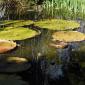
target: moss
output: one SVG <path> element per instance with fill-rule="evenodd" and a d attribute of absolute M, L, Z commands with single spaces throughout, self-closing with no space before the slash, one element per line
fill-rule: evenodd
<path fill-rule="evenodd" d="M 34 36 L 39 34 L 39 32 L 26 28 L 22 27 L 17 27 L 19 28 L 15 27 L 17 28 L 10 27 L 5 28 L 4 30 L 0 31 L 0 39 L 11 40 L 22 40 L 28 38 L 34 37 Z"/>
<path fill-rule="evenodd" d="M 82 32 L 72 31 L 60 31 L 62 32 L 57 32 L 53 33 L 53 35 L 52 36 L 54 41 L 58 40 L 59 41 L 70 42 L 74 42 L 81 41 L 85 40 L 85 34 L 81 33 Z"/>
<path fill-rule="evenodd" d="M 36 27 L 37 25 L 38 27 L 47 29 L 52 30 L 63 30 L 74 29 L 80 27 L 80 24 L 74 21 L 71 21 L 59 19 L 45 19 L 47 20 L 39 21 L 38 21 L 34 23 Z"/>

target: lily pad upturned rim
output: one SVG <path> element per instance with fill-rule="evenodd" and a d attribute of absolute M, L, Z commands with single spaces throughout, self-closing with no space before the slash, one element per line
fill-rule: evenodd
<path fill-rule="evenodd" d="M 0 40 L 0 53 L 4 53 L 13 49 L 16 47 L 16 42 L 5 40 Z"/>
<path fill-rule="evenodd" d="M 42 29 L 55 30 L 59 30 L 57 31 L 64 30 L 72 30 L 80 27 L 80 24 L 78 22 L 70 20 L 66 20 L 58 19 L 45 19 L 43 20 L 42 20 L 34 22 L 34 26 L 36 26 Z"/>
<path fill-rule="evenodd" d="M 85 34 L 77 31 L 62 31 L 58 32 L 54 32 L 52 36 L 53 40 L 53 41 L 57 41 L 70 42 L 77 42 L 84 41 L 85 39 Z"/>
<path fill-rule="evenodd" d="M 6 58 L 6 61 L 12 63 L 18 63 L 16 64 L 22 63 L 26 63 L 31 61 L 31 58 L 27 59 L 29 58 L 20 57 L 16 57 L 12 56 L 11 58 L 10 56 Z"/>
<path fill-rule="evenodd" d="M 57 43 L 52 42 L 51 44 L 50 42 L 50 46 L 56 48 L 63 48 L 61 49 L 68 47 L 68 43 L 64 42 L 55 42 Z"/>
<path fill-rule="evenodd" d="M 9 40 L 23 40 L 28 38 L 32 38 L 40 34 L 41 32 L 37 30 L 37 31 L 27 28 L 21 27 L 8 27 L 4 28 L 1 32 L 0 30 L 0 39 Z M 4 36 L 4 37 L 3 38 L 3 36 Z"/>

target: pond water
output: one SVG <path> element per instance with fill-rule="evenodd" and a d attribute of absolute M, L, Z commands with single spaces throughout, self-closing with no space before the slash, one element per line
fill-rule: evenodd
<path fill-rule="evenodd" d="M 57 49 L 54 48 L 49 45 L 51 41 L 51 37 L 52 31 L 45 30 L 41 30 L 42 32 L 41 34 L 33 38 L 17 41 L 16 41 L 19 46 L 15 47 L 17 48 L 9 52 L 2 54 L 0 54 L 0 60 L 10 56 L 24 57 L 28 59 L 31 58 L 31 62 L 29 62 L 26 64 L 27 66 L 18 71 L 12 72 L 4 70 L 0 71 L 0 85 L 12 85 L 10 84 L 17 85 L 35 85 L 33 84 L 40 85 L 73 85 L 85 85 L 85 43 L 84 41 L 79 43 L 72 43 L 73 47 L 72 51 L 70 55 L 71 59 L 69 60 L 68 64 L 62 64 L 60 58 L 59 60 L 59 55 Z M 81 22 L 81 27 L 78 29 L 77 30 L 81 32 L 85 33 L 85 28 L 84 30 L 85 24 L 85 22 Z M 7 68 L 7 64 L 5 61 L 4 63 L 0 65 L 0 68 L 2 65 L 2 68 L 0 69 Z M 18 69 L 17 67 L 14 68 Z M 28 68 L 26 68 L 27 67 L 28 65 Z M 30 67 L 29 65 L 30 63 Z M 24 65 L 22 66 L 24 67 Z"/>

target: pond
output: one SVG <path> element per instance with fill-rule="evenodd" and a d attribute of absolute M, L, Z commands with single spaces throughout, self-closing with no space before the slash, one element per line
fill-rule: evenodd
<path fill-rule="evenodd" d="M 72 43 L 73 48 L 71 53 L 70 56 L 71 58 L 68 64 L 62 64 L 62 63 L 59 57 L 57 49 L 50 46 L 51 38 L 51 36 L 54 31 L 49 30 L 45 29 L 41 29 L 36 27 L 36 26 L 34 27 L 33 24 L 30 28 L 30 29 L 34 28 L 33 29 L 40 30 L 41 32 L 41 34 L 29 39 L 19 40 L 15 40 L 15 41 L 18 45 L 15 49 L 5 53 L 0 54 L 0 63 L 1 61 L 0 68 L 1 68 L 0 73 L 0 85 L 12 85 L 10 84 L 17 85 L 35 85 L 33 84 L 42 85 L 55 85 L 59 84 L 64 85 L 85 85 L 85 41 L 77 43 Z M 29 61 L 21 63 L 17 61 L 13 63 L 9 62 L 6 61 L 6 59 L 9 57 L 16 57 L 25 58 Z M 84 21 L 80 21 L 81 25 L 79 29 L 74 29 L 80 32 L 85 33 L 85 28 L 84 30 L 85 24 L 85 22 Z M 28 29 L 28 26 L 26 26 L 24 27 Z M 5 59 L 5 62 L 4 60 Z M 4 69 L 5 68 L 7 69 Z"/>

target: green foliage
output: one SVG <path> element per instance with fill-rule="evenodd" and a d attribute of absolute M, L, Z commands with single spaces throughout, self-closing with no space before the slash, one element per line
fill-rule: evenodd
<path fill-rule="evenodd" d="M 15 28 L 11 27 L 6 27 L 8 28 L 4 28 L 4 30 L 0 31 L 0 39 L 13 40 L 20 40 L 28 38 L 35 37 L 33 36 L 40 34 L 38 32 L 27 28 L 19 27 Z M 4 37 L 3 38 L 3 36 L 4 36 Z"/>
<path fill-rule="evenodd" d="M 56 16 L 67 19 L 70 18 L 72 19 L 73 17 L 73 19 L 80 18 L 82 19 L 85 18 L 84 16 L 85 14 L 85 0 L 46 0 L 45 2 L 44 0 L 43 8 L 45 12 L 45 13 L 47 16 L 56 17 Z"/>
<path fill-rule="evenodd" d="M 52 30 L 63 30 L 74 29 L 80 27 L 80 24 L 74 21 L 70 21 L 59 19 L 46 19 L 46 20 L 35 22 L 34 25 L 39 27 L 42 28 Z"/>
<path fill-rule="evenodd" d="M 33 37 L 41 33 L 36 31 L 35 31 L 28 28 L 23 27 L 23 26 L 28 25 L 34 24 L 33 23 L 33 21 L 29 20 L 4 20 L 6 21 L 1 21 L 1 25 L 0 23 L 1 27 L 2 25 L 1 29 L 3 30 L 0 30 L 0 39 L 13 40 L 20 40 Z M 4 36 L 4 37 L 3 38 L 3 36 Z"/>
<path fill-rule="evenodd" d="M 2 20 L 0 26 L 1 24 L 4 28 L 4 26 L 15 27 L 19 27 L 27 25 L 29 25 L 33 24 L 33 21 L 29 20 L 4 20 L 3 22 Z"/>

